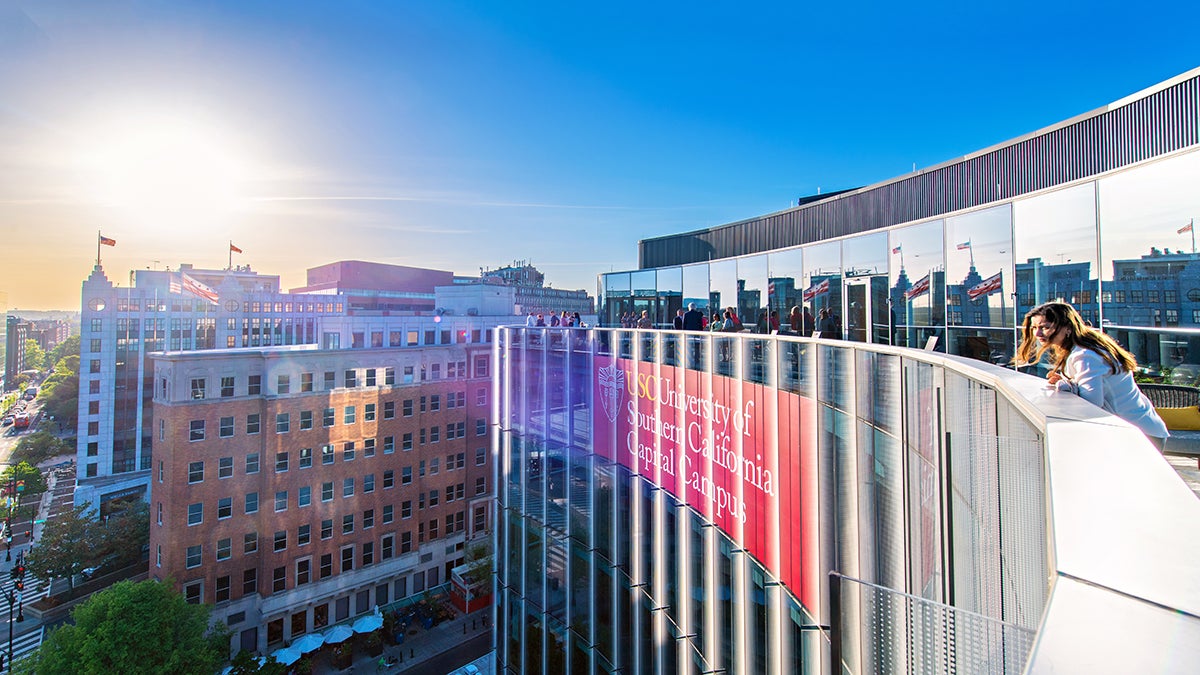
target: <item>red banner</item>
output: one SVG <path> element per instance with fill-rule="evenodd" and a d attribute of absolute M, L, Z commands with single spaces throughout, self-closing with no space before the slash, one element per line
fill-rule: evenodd
<path fill-rule="evenodd" d="M 748 382 L 676 367 L 598 356 L 595 362 L 593 432 L 596 453 L 618 463 L 660 487 L 705 516 L 779 578 L 814 612 L 819 606 L 821 578 L 818 569 L 818 510 L 815 405 L 811 400 Z"/>

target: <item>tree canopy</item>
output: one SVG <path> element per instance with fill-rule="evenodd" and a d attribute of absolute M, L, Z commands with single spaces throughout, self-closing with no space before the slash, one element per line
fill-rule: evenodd
<path fill-rule="evenodd" d="M 46 366 L 46 354 L 37 341 L 33 339 L 27 339 L 25 342 L 25 365 L 27 369 L 41 370 L 45 370 Z"/>
<path fill-rule="evenodd" d="M 26 462 L 35 465 L 54 457 L 65 454 L 73 454 L 74 447 L 50 433 L 45 431 L 39 431 L 22 436 L 10 455 L 9 462 Z"/>
<path fill-rule="evenodd" d="M 48 581 L 54 578 L 67 578 L 69 588 L 73 590 L 74 576 L 84 569 L 109 561 L 117 566 L 136 563 L 149 539 L 149 505 L 140 500 L 133 500 L 126 509 L 110 516 L 103 522 L 92 519 L 87 512 L 87 506 L 76 507 L 73 511 L 62 514 L 47 522 L 37 545 L 25 555 L 28 571 L 39 579 Z"/>
<path fill-rule="evenodd" d="M 26 461 L 21 461 L 15 465 L 10 465 L 0 473 L 0 485 L 7 486 L 10 480 L 15 481 L 24 481 L 24 491 L 19 493 L 23 496 L 43 493 L 47 488 L 46 482 L 40 470 Z M 25 504 L 30 503 L 26 500 Z"/>
<path fill-rule="evenodd" d="M 94 595 L 72 612 L 73 625 L 65 625 L 51 632 L 41 646 L 27 658 L 16 664 L 16 672 L 32 675 L 56 675 L 60 674 L 97 675 L 116 673 L 130 675 L 171 673 L 175 675 L 210 675 L 218 671 L 227 658 L 229 643 L 228 629 L 221 623 L 209 626 L 210 609 L 206 604 L 188 604 L 180 594 L 164 583 L 148 580 L 136 583 L 122 581 Z"/>

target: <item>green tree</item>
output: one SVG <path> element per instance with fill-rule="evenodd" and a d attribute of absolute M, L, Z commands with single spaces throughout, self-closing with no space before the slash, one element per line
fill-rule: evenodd
<path fill-rule="evenodd" d="M 80 352 L 81 338 L 79 335 L 72 335 L 64 341 L 56 345 L 48 354 L 48 359 L 47 363 L 56 367 L 59 362 L 65 357 L 70 355 L 79 356 Z"/>
<path fill-rule="evenodd" d="M 46 370 L 46 354 L 37 341 L 32 339 L 25 340 L 25 359 L 26 369 Z"/>
<path fill-rule="evenodd" d="M 62 454 L 71 454 L 74 449 L 68 444 L 49 432 L 39 431 L 21 437 L 10 455 L 9 462 L 27 462 L 34 465 Z"/>
<path fill-rule="evenodd" d="M 79 373 L 79 355 L 67 355 L 57 363 L 53 373 L 43 382 L 39 397 L 43 403 L 45 412 L 71 428 L 76 426 L 78 415 Z"/>
<path fill-rule="evenodd" d="M 187 603 L 182 596 L 165 583 L 148 580 L 136 583 L 122 581 L 94 595 L 72 612 L 73 625 L 65 625 L 51 632 L 41 646 L 26 659 L 17 664 L 17 672 L 33 675 L 107 675 L 115 672 L 130 675 L 171 673 L 175 675 L 210 675 L 218 671 L 227 658 L 229 642 L 228 630 L 221 621 L 209 626 L 210 609 L 208 605 Z"/>
<path fill-rule="evenodd" d="M 141 553 L 149 542 L 150 512 L 149 504 L 136 498 L 125 509 L 108 517 L 95 532 L 98 559 L 103 560 L 113 555 L 118 565 L 126 565 L 135 563 L 140 559 Z"/>
<path fill-rule="evenodd" d="M 238 652 L 231 663 L 231 669 L 228 675 L 284 675 L 287 671 L 287 667 L 277 661 L 274 656 L 268 656 L 264 662 L 260 664 L 257 657 L 252 653 L 243 649 Z"/>
<path fill-rule="evenodd" d="M 17 464 L 6 468 L 0 475 L 0 485 L 7 486 L 10 482 L 24 481 L 24 490 L 18 494 L 25 497 L 45 492 L 47 485 L 41 471 L 27 462 L 22 461 Z"/>
<path fill-rule="evenodd" d="M 102 543 L 97 536 L 98 524 L 87 515 L 88 506 L 79 506 L 69 512 L 61 514 L 47 522 L 36 545 L 26 553 L 25 558 L 28 571 L 36 577 L 47 582 L 55 578 L 63 577 L 67 579 L 70 592 L 74 591 L 73 583 L 75 575 L 85 568 L 97 564 L 102 556 L 100 552 Z"/>

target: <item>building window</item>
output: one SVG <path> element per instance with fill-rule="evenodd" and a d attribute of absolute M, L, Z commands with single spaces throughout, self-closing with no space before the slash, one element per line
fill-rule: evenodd
<path fill-rule="evenodd" d="M 323 427 L 332 427 L 335 423 L 335 412 L 334 408 L 325 408 L 323 411 Z"/>
<path fill-rule="evenodd" d="M 299 453 L 299 468 L 302 469 L 311 468 L 312 464 L 312 448 L 302 448 Z"/>
<path fill-rule="evenodd" d="M 395 415 L 395 401 L 385 401 L 383 407 L 383 419 L 386 420 L 394 419 Z"/>
<path fill-rule="evenodd" d="M 300 392 L 312 392 L 314 389 L 314 383 L 313 372 L 301 373 Z"/>
<path fill-rule="evenodd" d="M 334 463 L 334 450 L 332 444 L 327 444 L 322 447 L 322 464 L 329 465 Z"/>
<path fill-rule="evenodd" d="M 483 466 L 486 462 L 486 448 L 476 448 L 475 457 L 475 466 Z"/>
<path fill-rule="evenodd" d="M 401 519 L 407 519 L 411 518 L 412 514 L 412 504 L 411 500 L 404 500 L 401 504 Z"/>
<path fill-rule="evenodd" d="M 191 381 L 191 399 L 205 399 L 206 382 L 206 378 L 193 378 Z"/>
<path fill-rule="evenodd" d="M 373 563 L 374 551 L 374 546 L 373 542 L 363 542 L 361 552 L 361 565 L 365 567 Z"/>
<path fill-rule="evenodd" d="M 219 561 L 231 559 L 231 538 L 225 538 L 218 541 L 216 547 L 216 559 Z"/>
<path fill-rule="evenodd" d="M 332 554 L 323 554 L 320 559 L 320 578 L 324 579 L 332 575 Z"/>
<path fill-rule="evenodd" d="M 353 461 L 356 456 L 355 445 L 354 441 L 348 441 L 343 443 L 343 461 Z"/>
<path fill-rule="evenodd" d="M 287 546 L 287 534 L 286 530 L 281 530 L 274 533 L 273 544 L 273 550 L 276 552 L 280 552 L 286 550 Z"/>
<path fill-rule="evenodd" d="M 232 517 L 232 497 L 223 497 L 218 500 L 218 520 L 225 519 Z"/>
<path fill-rule="evenodd" d="M 354 406 L 344 406 L 344 424 L 348 424 L 347 425 L 355 423 L 356 415 L 356 411 Z"/>
<path fill-rule="evenodd" d="M 395 384 L 395 369 L 392 367 L 386 367 L 384 370 L 384 384 L 389 386 Z"/>
<path fill-rule="evenodd" d="M 327 482 L 323 482 L 321 486 L 321 498 L 323 502 L 332 501 L 334 492 L 332 480 Z"/>
<path fill-rule="evenodd" d="M 230 598 L 230 593 L 231 577 L 227 575 L 216 578 L 215 596 L 214 598 L 215 602 L 219 602 L 228 601 Z"/>
<path fill-rule="evenodd" d="M 352 388 L 357 386 L 356 375 L 356 371 L 351 369 L 352 370 L 344 370 L 344 386 L 347 388 Z"/>
<path fill-rule="evenodd" d="M 321 526 L 321 534 L 320 536 L 322 540 L 329 539 L 332 537 L 333 531 L 333 519 L 323 519 Z"/>
<path fill-rule="evenodd" d="M 193 545 L 186 548 L 186 568 L 190 569 L 200 566 L 202 559 L 202 545 Z"/>
<path fill-rule="evenodd" d="M 279 434 L 288 433 L 290 429 L 290 413 L 276 413 L 276 433 Z"/>
<path fill-rule="evenodd" d="M 259 507 L 259 498 L 257 492 L 245 493 L 245 514 L 252 514 L 257 512 Z"/>
<path fill-rule="evenodd" d="M 310 583 L 311 569 L 311 559 L 306 558 L 296 561 L 296 571 L 295 586 L 301 586 Z"/>
<path fill-rule="evenodd" d="M 290 393 L 290 376 L 288 375 L 282 374 L 277 376 L 277 393 L 280 395 L 285 395 Z"/>
<path fill-rule="evenodd" d="M 190 429 L 189 438 L 189 442 L 203 441 L 205 437 L 205 420 L 191 420 L 189 425 Z M 89 426 L 89 435 L 91 432 Z"/>
<path fill-rule="evenodd" d="M 233 476 L 233 457 L 223 457 L 219 459 L 218 475 L 219 479 L 229 478 Z"/>
<path fill-rule="evenodd" d="M 412 483 L 413 477 L 412 466 L 406 466 L 402 468 L 402 474 L 401 485 L 407 485 Z"/>
<path fill-rule="evenodd" d="M 283 592 L 286 588 L 286 567 L 281 566 L 274 568 L 273 573 L 272 592 Z"/>
<path fill-rule="evenodd" d="M 258 453 L 251 453 L 246 456 L 245 467 L 245 474 L 255 474 L 259 472 L 259 457 Z"/>
<path fill-rule="evenodd" d="M 188 505 L 188 525 L 193 526 L 201 524 L 203 521 L 203 503 L 194 503 Z"/>
<path fill-rule="evenodd" d="M 414 412 L 413 399 L 407 399 L 402 402 L 402 415 L 405 417 L 409 417 L 413 416 Z"/>
<path fill-rule="evenodd" d="M 311 505 L 311 486 L 300 486 L 298 493 L 298 506 L 302 508 Z"/>
<path fill-rule="evenodd" d="M 401 535 L 400 554 L 409 553 L 412 549 L 412 537 L 411 532 L 402 532 Z"/>
<path fill-rule="evenodd" d="M 389 524 L 393 522 L 394 518 L 394 508 L 392 504 L 388 504 L 383 506 L 382 515 L 382 524 Z"/>
<path fill-rule="evenodd" d="M 328 391 L 336 388 L 336 379 L 334 371 L 325 371 L 323 374 L 324 390 Z"/>
<path fill-rule="evenodd" d="M 354 549 L 353 545 L 345 546 L 341 551 L 341 563 L 340 572 L 348 572 L 354 570 Z"/>
<path fill-rule="evenodd" d="M 394 470 L 389 469 L 384 471 L 382 483 L 383 483 L 383 489 L 391 489 L 394 485 Z"/>
<path fill-rule="evenodd" d="M 384 436 L 383 450 L 384 454 L 392 454 L 394 451 L 394 436 Z"/>
<path fill-rule="evenodd" d="M 289 452 L 276 452 L 275 469 L 276 473 L 284 472 L 288 471 L 289 465 Z"/>
<path fill-rule="evenodd" d="M 311 538 L 311 525 L 307 524 L 303 524 L 298 527 L 297 544 L 299 546 L 309 545 Z"/>
<path fill-rule="evenodd" d="M 202 482 L 204 479 L 204 462 L 202 461 L 188 463 L 188 483 L 190 484 Z"/>
<path fill-rule="evenodd" d="M 347 498 L 353 496 L 355 492 L 355 479 L 352 477 L 348 477 L 343 480 L 343 491 L 342 489 L 343 498 Z"/>
<path fill-rule="evenodd" d="M 244 570 L 243 579 L 243 594 L 246 595 L 252 594 L 257 592 L 257 568 L 249 568 Z"/>
<path fill-rule="evenodd" d="M 476 420 L 476 435 L 481 436 L 486 435 L 487 429 L 486 420 L 481 418 Z"/>
<path fill-rule="evenodd" d="M 370 387 L 376 386 L 376 369 L 370 368 L 365 370 L 365 386 Z"/>
<path fill-rule="evenodd" d="M 299 426 L 300 430 L 310 430 L 314 427 L 313 412 L 311 411 L 300 411 L 300 421 Z"/>
<path fill-rule="evenodd" d="M 391 559 L 394 555 L 394 536 L 389 534 L 382 537 L 381 540 L 381 560 L 386 560 Z"/>
<path fill-rule="evenodd" d="M 351 534 L 354 530 L 354 514 L 348 514 L 343 516 L 342 530 L 342 534 Z"/>
<path fill-rule="evenodd" d="M 368 474 L 364 476 L 363 485 L 363 490 L 365 494 L 373 493 L 375 489 L 375 478 L 374 474 Z"/>
<path fill-rule="evenodd" d="M 486 477 L 478 477 L 476 480 L 475 495 L 483 495 L 486 491 Z"/>
<path fill-rule="evenodd" d="M 248 395 L 252 396 L 261 395 L 261 375 L 248 375 Z"/>
<path fill-rule="evenodd" d="M 277 512 L 286 511 L 288 507 L 288 491 L 278 491 L 275 493 L 274 510 Z"/>
<path fill-rule="evenodd" d="M 370 422 L 375 421 L 376 417 L 376 405 L 372 403 L 364 404 L 364 421 Z"/>
<path fill-rule="evenodd" d="M 256 413 L 248 414 L 246 420 L 246 434 L 251 435 L 258 434 L 260 430 L 260 414 Z"/>
<path fill-rule="evenodd" d="M 203 580 L 198 580 L 184 585 L 184 590 L 183 594 L 187 603 L 192 604 L 202 604 L 203 600 Z"/>
<path fill-rule="evenodd" d="M 364 446 L 364 457 L 371 457 L 375 456 L 375 438 L 367 438 L 363 440 Z"/>
<path fill-rule="evenodd" d="M 258 541 L 257 532 L 251 532 L 244 535 L 244 542 L 243 546 L 244 554 L 251 554 L 257 552 L 258 546 Z"/>
<path fill-rule="evenodd" d="M 476 406 L 486 406 L 488 402 L 488 391 L 486 387 L 481 387 L 476 390 Z"/>
<path fill-rule="evenodd" d="M 403 433 L 402 440 L 402 448 L 404 451 L 408 451 L 412 450 L 413 446 L 413 438 L 411 432 Z"/>
<path fill-rule="evenodd" d="M 234 435 L 234 416 L 225 416 L 219 418 L 219 438 L 228 438 Z"/>
<path fill-rule="evenodd" d="M 363 529 L 368 529 L 373 528 L 374 524 L 374 509 L 368 509 L 363 512 L 363 523 L 362 525 Z"/>

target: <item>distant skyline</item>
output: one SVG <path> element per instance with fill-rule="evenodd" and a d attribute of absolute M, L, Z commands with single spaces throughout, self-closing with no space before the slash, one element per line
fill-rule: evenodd
<path fill-rule="evenodd" d="M 97 230 L 118 242 L 102 251 L 107 277 L 124 286 L 132 269 L 226 266 L 230 240 L 244 251 L 233 262 L 281 277 L 284 288 L 303 286 L 305 269 L 348 258 L 445 270 L 466 276 L 523 259 L 540 268 L 554 287 L 595 291 L 597 273 L 637 267 L 637 240 L 718 225 L 788 208 L 798 197 L 867 185 L 956 158 L 1100 107 L 1200 65 L 1194 32 L 1200 9 L 1195 3 L 1156 3 L 1131 16 L 1127 3 L 1046 3 L 811 6 L 797 4 L 571 3 L 419 0 L 404 2 L 181 2 L 41 0 L 0 4 L 0 285 L 10 308 L 78 310 L 80 286 L 95 262 Z"/>

